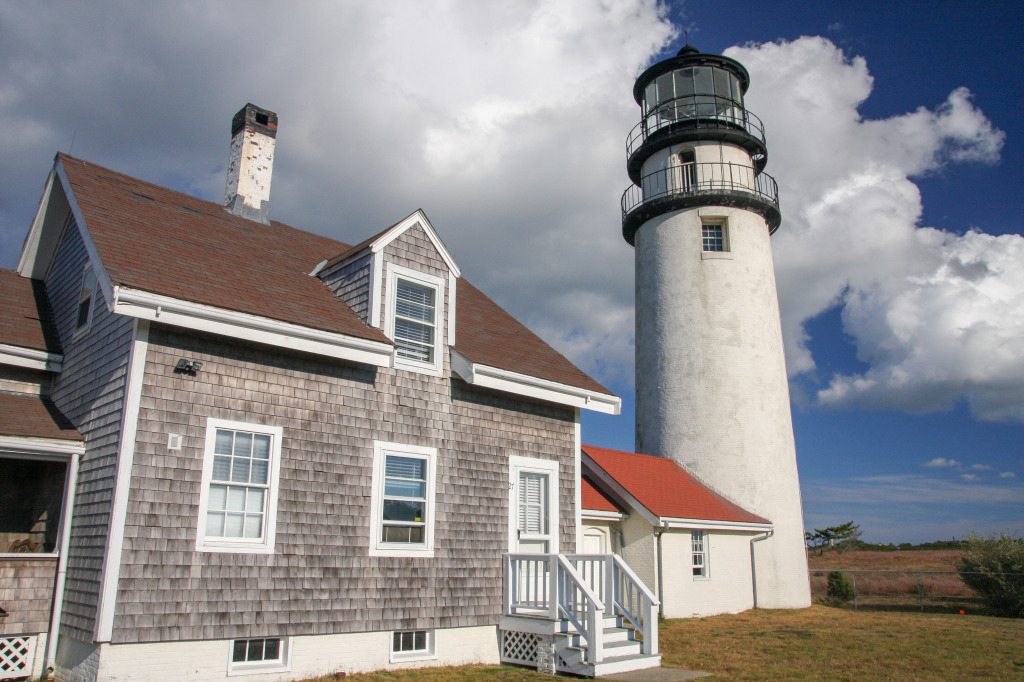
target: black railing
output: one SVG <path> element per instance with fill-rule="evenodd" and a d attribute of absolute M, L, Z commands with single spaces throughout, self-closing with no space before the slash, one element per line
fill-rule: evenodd
<path fill-rule="evenodd" d="M 737 129 L 743 131 L 760 142 L 762 146 L 766 144 L 763 124 L 758 117 L 749 112 L 739 103 L 731 99 L 709 95 L 691 95 L 677 98 L 663 102 L 653 109 L 632 129 L 627 137 L 627 157 L 632 155 L 652 134 L 678 123 L 685 123 L 687 127 L 700 127 L 722 129 Z"/>
<path fill-rule="evenodd" d="M 776 182 L 770 175 L 756 172 L 753 167 L 741 164 L 720 162 L 703 162 L 672 165 L 641 177 L 639 186 L 631 185 L 623 194 L 621 204 L 623 220 L 632 212 L 646 203 L 668 197 L 696 196 L 706 194 L 738 193 L 747 195 L 756 200 L 778 207 L 778 191 Z"/>

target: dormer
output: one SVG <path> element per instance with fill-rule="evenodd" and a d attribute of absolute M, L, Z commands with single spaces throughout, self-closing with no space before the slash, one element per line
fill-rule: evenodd
<path fill-rule="evenodd" d="M 460 270 L 423 211 L 418 210 L 405 219 L 320 265 L 314 273 L 370 326 L 379 329 L 396 344 L 393 367 L 427 375 L 443 376 L 448 360 L 447 348 L 455 344 L 455 304 Z"/>

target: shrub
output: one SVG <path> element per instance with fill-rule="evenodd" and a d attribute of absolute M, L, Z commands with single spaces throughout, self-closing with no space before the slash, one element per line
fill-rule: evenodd
<path fill-rule="evenodd" d="M 970 535 L 965 541 L 964 554 L 957 565 L 962 581 L 979 593 L 994 614 L 1017 618 L 1024 617 L 1024 539 L 1001 533 L 993 536 Z"/>
<path fill-rule="evenodd" d="M 852 584 L 843 572 L 839 571 L 830 571 L 827 577 L 827 586 L 826 595 L 828 600 L 835 604 L 843 604 L 853 599 L 854 595 L 854 590 Z"/>

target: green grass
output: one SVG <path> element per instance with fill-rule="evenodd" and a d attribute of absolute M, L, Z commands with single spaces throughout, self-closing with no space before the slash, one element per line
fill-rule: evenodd
<path fill-rule="evenodd" d="M 1024 621 L 971 615 L 882 612 L 857 612 L 817 605 L 805 610 L 787 611 L 759 610 L 733 615 L 663 621 L 659 638 L 665 667 L 712 672 L 717 680 L 1012 680 L 1024 682 Z M 462 666 L 348 675 L 345 682 L 477 681 L 482 680 L 508 682 L 551 680 L 550 676 L 511 666 Z M 334 682 L 334 675 L 318 678 L 315 682 Z"/>

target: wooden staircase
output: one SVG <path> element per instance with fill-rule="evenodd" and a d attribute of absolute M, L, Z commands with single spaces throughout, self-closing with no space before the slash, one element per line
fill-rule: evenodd
<path fill-rule="evenodd" d="M 505 662 L 527 665 L 550 672 L 564 672 L 582 676 L 594 677 L 660 666 L 661 657 L 657 647 L 657 599 L 618 556 L 611 555 L 515 555 L 505 555 L 505 606 L 499 627 L 501 638 L 501 658 Z"/>

